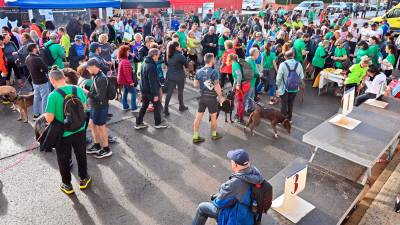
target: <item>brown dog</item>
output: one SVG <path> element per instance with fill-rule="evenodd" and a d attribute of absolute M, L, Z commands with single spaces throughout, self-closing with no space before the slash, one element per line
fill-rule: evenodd
<path fill-rule="evenodd" d="M 5 99 L 6 100 L 10 101 L 14 101 L 17 96 L 17 93 L 15 88 L 11 86 L 0 86 L 0 97 Z"/>
<path fill-rule="evenodd" d="M 28 93 L 30 94 L 22 95 L 18 95 L 14 102 L 15 106 L 17 107 L 20 114 L 18 121 L 22 121 L 21 120 L 26 123 L 28 122 L 28 108 L 33 105 L 34 95 L 33 93 Z"/>
<path fill-rule="evenodd" d="M 274 133 L 274 137 L 277 138 L 278 136 L 276 125 L 280 123 L 282 123 L 283 126 L 287 131 L 290 135 L 291 128 L 291 124 L 289 120 L 280 112 L 274 109 L 270 109 L 264 108 L 258 105 L 256 105 L 254 111 L 250 114 L 248 122 L 245 127 L 245 130 L 249 127 L 251 131 L 251 135 L 254 135 L 254 131 L 255 127 L 259 124 L 261 119 L 266 119 L 270 120 Z"/>
<path fill-rule="evenodd" d="M 114 85 L 115 85 L 117 94 L 116 95 L 116 100 L 120 100 L 121 97 L 122 99 L 122 93 L 123 85 L 119 85 L 117 81 L 117 76 L 109 76 L 111 80 L 112 80 Z"/>

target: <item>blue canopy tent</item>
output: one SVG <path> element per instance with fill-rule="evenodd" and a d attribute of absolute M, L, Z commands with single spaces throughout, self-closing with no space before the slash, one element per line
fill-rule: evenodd
<path fill-rule="evenodd" d="M 121 4 L 120 0 L 6 0 L 6 5 L 10 7 L 18 7 L 21 9 L 27 9 L 25 10 L 32 9 L 69 9 L 74 8 L 72 9 L 83 8 L 104 8 L 109 7 L 116 8 L 120 8 Z"/>
<path fill-rule="evenodd" d="M 170 7 L 170 1 L 168 0 L 121 0 L 121 8 L 124 9 L 144 8 L 166 8 Z"/>

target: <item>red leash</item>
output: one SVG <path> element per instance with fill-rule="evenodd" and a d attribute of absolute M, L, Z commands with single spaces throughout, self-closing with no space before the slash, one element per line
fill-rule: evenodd
<path fill-rule="evenodd" d="M 38 148 L 40 146 L 37 146 L 29 148 L 23 152 L 23 156 L 21 158 L 5 167 L 0 169 L 0 174 L 1 174 L 12 168 L 13 168 L 23 162 L 33 151 L 34 150 Z M 38 143 L 34 143 L 35 145 Z M 13 156 L 9 156 L 7 157 L 11 157 Z M 17 154 L 19 154 L 18 152 Z"/>

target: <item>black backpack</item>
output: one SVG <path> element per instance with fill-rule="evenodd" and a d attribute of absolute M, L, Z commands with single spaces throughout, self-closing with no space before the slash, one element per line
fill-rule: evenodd
<path fill-rule="evenodd" d="M 56 91 L 63 96 L 64 100 L 63 106 L 64 110 L 63 109 L 64 115 L 64 130 L 67 131 L 72 132 L 76 131 L 81 128 L 86 120 L 86 118 L 85 120 L 86 115 L 84 111 L 84 107 L 82 102 L 78 96 L 77 93 L 77 88 L 76 86 L 72 86 L 72 94 L 68 94 L 68 95 L 62 90 L 61 89 L 57 89 Z"/>
<path fill-rule="evenodd" d="M 40 50 L 40 55 L 43 60 L 44 61 L 46 65 L 50 66 L 53 65 L 56 59 L 54 59 L 52 55 L 50 50 L 50 46 L 51 46 L 56 43 L 52 43 L 47 46 L 42 47 Z"/>
<path fill-rule="evenodd" d="M 251 67 L 250 64 L 243 59 L 238 58 L 238 62 L 241 68 L 242 76 L 242 80 L 244 80 L 248 81 L 254 78 L 254 72 Z"/>
<path fill-rule="evenodd" d="M 107 100 L 112 100 L 116 98 L 117 90 L 116 92 L 116 87 L 110 77 L 104 75 L 105 79 L 106 77 L 107 85 L 107 95 L 106 93 Z M 96 91 L 97 92 L 98 92 L 97 85 L 96 86 L 96 81 L 94 78 L 93 83 L 94 87 Z"/>
<path fill-rule="evenodd" d="M 262 214 L 267 214 L 267 211 L 271 208 L 273 195 L 273 187 L 268 181 L 264 180 L 261 184 L 253 184 L 252 187 L 252 191 L 251 196 L 252 202 L 256 200 L 257 206 L 257 208 L 255 218 L 256 216 L 255 224 L 260 224 L 261 220 Z"/>

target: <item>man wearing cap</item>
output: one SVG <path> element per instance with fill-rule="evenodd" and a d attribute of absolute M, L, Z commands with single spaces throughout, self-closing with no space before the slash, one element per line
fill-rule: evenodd
<path fill-rule="evenodd" d="M 191 225 L 204 225 L 208 217 L 216 219 L 219 224 L 227 224 L 254 225 L 254 220 L 253 215 L 250 209 L 251 204 L 251 186 L 254 184 L 258 184 L 263 182 L 264 178 L 258 169 L 250 165 L 248 153 L 242 149 L 228 151 L 227 156 L 230 161 L 232 173 L 228 180 L 222 184 L 218 193 L 211 196 L 211 202 L 203 202 L 199 204 L 196 214 Z"/>
<path fill-rule="evenodd" d="M 56 33 L 52 33 L 49 37 L 50 40 L 43 45 L 48 48 L 54 61 L 54 63 L 48 67 L 52 67 L 53 65 L 57 65 L 59 69 L 63 69 L 64 67 L 63 58 L 64 60 L 65 55 L 65 51 L 63 47 L 57 42 L 57 37 L 58 37 Z"/>
<path fill-rule="evenodd" d="M 83 44 L 83 39 L 82 35 L 76 35 L 74 39 L 75 41 L 71 46 L 69 53 L 68 62 L 69 60 L 70 66 L 70 67 L 76 70 L 80 63 L 80 61 L 84 60 L 86 57 L 86 47 L 84 43 Z"/>
<path fill-rule="evenodd" d="M 104 59 L 99 55 L 101 51 L 100 44 L 97 42 L 92 42 L 89 47 L 89 59 L 96 59 L 98 62 L 99 67 L 104 74 L 108 74 L 106 73 L 110 70 L 110 66 L 106 60 Z"/>

